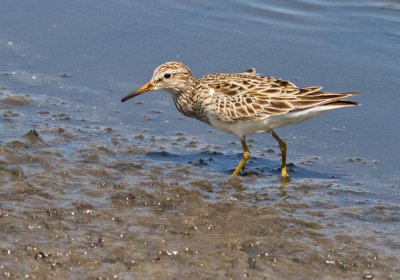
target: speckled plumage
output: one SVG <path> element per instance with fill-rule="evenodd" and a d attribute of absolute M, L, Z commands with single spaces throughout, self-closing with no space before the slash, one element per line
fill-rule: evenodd
<path fill-rule="evenodd" d="M 245 135 L 260 132 L 270 132 L 279 143 L 285 159 L 282 155 L 282 177 L 287 177 L 286 168 L 286 144 L 273 132 L 274 128 L 301 122 L 325 111 L 337 108 L 357 105 L 358 103 L 342 100 L 358 94 L 354 92 L 337 93 L 320 91 L 321 87 L 315 86 L 300 88 L 288 81 L 273 77 L 259 75 L 253 67 L 241 73 L 223 73 L 211 74 L 195 79 L 188 67 L 179 62 L 167 62 L 157 67 L 150 82 L 141 87 L 122 99 L 123 102 L 146 91 L 157 89 L 163 89 L 171 93 L 177 109 L 186 116 L 193 117 L 221 130 L 235 135 L 240 138 L 244 151 L 249 153 L 245 140 Z M 234 172 L 234 176 L 242 169 L 246 160 L 244 156 L 241 162 Z"/>

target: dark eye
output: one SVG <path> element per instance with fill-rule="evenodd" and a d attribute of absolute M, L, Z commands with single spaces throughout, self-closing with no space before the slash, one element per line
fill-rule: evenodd
<path fill-rule="evenodd" d="M 171 76 L 171 74 L 169 73 L 165 73 L 164 76 L 164 78 L 169 79 Z"/>

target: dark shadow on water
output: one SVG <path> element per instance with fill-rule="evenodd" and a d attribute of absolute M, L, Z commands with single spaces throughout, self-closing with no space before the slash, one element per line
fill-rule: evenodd
<path fill-rule="evenodd" d="M 146 157 L 154 161 L 179 163 L 184 164 L 189 164 L 198 167 L 205 167 L 216 170 L 226 174 L 231 174 L 241 158 L 242 154 L 228 155 L 222 153 L 212 152 L 201 152 L 190 154 L 175 154 L 164 151 L 161 152 L 150 152 L 146 154 Z M 258 157 L 251 157 L 246 164 L 245 169 L 240 174 L 241 176 L 258 175 L 280 175 L 280 162 L 265 159 Z M 348 174 L 336 173 L 320 172 L 307 169 L 297 166 L 289 162 L 288 167 L 288 171 L 292 178 L 296 178 L 303 179 L 307 178 L 320 179 L 342 179 L 348 177 Z"/>

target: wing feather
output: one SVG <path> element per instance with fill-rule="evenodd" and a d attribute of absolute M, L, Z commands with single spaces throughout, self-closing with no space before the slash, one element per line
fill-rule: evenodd
<path fill-rule="evenodd" d="M 344 101 L 342 100 L 358 93 L 353 92 L 337 93 L 320 91 L 323 87 L 316 86 L 312 86 L 304 88 L 299 88 L 294 84 L 288 81 L 273 77 L 256 75 L 255 71 L 249 70 L 243 73 L 225 74 L 213 74 L 205 76 L 199 79 L 199 84 L 214 89 L 215 93 L 209 98 L 212 98 L 211 103 L 216 104 L 215 109 L 215 115 L 224 121 L 252 120 L 265 118 L 271 116 L 281 115 L 293 111 L 302 110 L 317 106 L 323 106 L 327 104 L 337 104 L 337 106 L 354 105 L 353 102 Z"/>

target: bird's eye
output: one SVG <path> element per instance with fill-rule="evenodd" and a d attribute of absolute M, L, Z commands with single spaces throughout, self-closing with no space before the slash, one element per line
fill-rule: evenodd
<path fill-rule="evenodd" d="M 171 76 L 171 74 L 169 73 L 165 73 L 164 76 L 164 78 L 169 79 Z"/>

